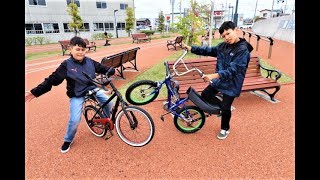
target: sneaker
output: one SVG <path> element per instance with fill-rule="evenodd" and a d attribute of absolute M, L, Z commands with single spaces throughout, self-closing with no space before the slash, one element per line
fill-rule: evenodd
<path fill-rule="evenodd" d="M 231 131 L 223 130 L 223 128 L 217 136 L 217 138 L 222 140 L 226 138 L 230 132 Z"/>
<path fill-rule="evenodd" d="M 68 152 L 72 143 L 73 142 L 64 142 L 61 148 L 61 153 L 65 153 Z"/>

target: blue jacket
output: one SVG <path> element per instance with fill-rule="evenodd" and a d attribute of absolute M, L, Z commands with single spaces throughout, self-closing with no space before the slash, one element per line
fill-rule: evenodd
<path fill-rule="evenodd" d="M 66 78 L 67 83 L 66 87 L 67 91 L 66 93 L 68 97 L 79 97 L 84 96 L 87 91 L 96 88 L 97 86 L 88 80 L 82 73 L 82 71 L 88 74 L 91 78 L 95 78 L 95 73 L 99 73 L 102 74 L 108 72 L 109 68 L 99 63 L 88 57 L 85 57 L 81 63 L 76 60 L 71 56 L 70 58 L 62 62 L 58 68 L 48 77 L 40 84 L 36 87 L 31 90 L 31 92 L 34 96 L 38 97 L 47 92 L 51 90 L 52 86 L 56 86 L 62 83 Z M 110 71 L 110 75 L 115 73 L 114 69 Z"/>
<path fill-rule="evenodd" d="M 236 97 L 240 96 L 240 94 L 243 83 L 250 58 L 250 52 L 254 49 L 244 38 L 240 38 L 240 41 L 234 44 L 228 44 L 223 42 L 214 47 L 210 47 L 192 46 L 191 52 L 198 55 L 217 57 L 216 73 L 218 73 L 221 78 L 211 80 L 210 86 L 212 86 L 222 93 L 231 96 Z"/>

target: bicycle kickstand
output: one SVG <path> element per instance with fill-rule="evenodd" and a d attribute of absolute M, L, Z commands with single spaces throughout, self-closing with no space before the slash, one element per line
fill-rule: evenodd
<path fill-rule="evenodd" d="M 108 129 L 107 128 L 107 132 L 105 136 L 105 140 L 107 140 L 113 136 L 114 135 L 112 131 Z M 110 132 L 109 136 L 108 133 L 108 132 Z"/>

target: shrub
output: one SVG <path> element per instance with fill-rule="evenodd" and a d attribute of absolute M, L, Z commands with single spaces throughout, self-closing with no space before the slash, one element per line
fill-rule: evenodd
<path fill-rule="evenodd" d="M 154 34 L 156 32 L 153 30 L 143 30 L 140 32 L 147 34 L 145 35 L 150 36 Z"/>

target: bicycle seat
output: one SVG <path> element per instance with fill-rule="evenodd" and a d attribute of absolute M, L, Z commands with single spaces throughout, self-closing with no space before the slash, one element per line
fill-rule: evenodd
<path fill-rule="evenodd" d="M 218 105 L 214 105 L 207 102 L 191 87 L 189 87 L 187 91 L 188 97 L 192 102 L 202 110 L 210 114 L 220 114 L 220 107 Z"/>

